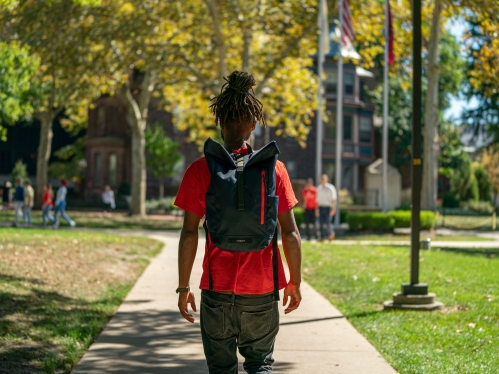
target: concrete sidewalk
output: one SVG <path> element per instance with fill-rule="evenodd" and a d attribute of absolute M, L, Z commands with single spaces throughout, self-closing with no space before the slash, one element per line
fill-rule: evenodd
<path fill-rule="evenodd" d="M 106 373 L 136 374 L 163 373 L 186 374 L 208 373 L 204 357 L 199 329 L 199 314 L 195 313 L 196 323 L 192 325 L 181 318 L 177 308 L 177 298 L 174 291 L 177 286 L 177 264 L 178 232 L 141 232 L 139 233 L 165 242 L 166 246 L 160 255 L 151 263 L 99 337 L 90 348 L 72 372 L 73 374 Z M 396 373 L 369 342 L 353 328 L 347 320 L 326 300 L 305 282 L 302 287 L 303 301 L 298 310 L 285 316 L 281 309 L 281 322 L 276 344 L 274 372 L 290 374 L 349 374 L 369 373 L 374 374 Z M 198 252 L 191 279 L 199 308 L 200 293 L 197 288 L 201 274 L 201 267 L 204 250 L 204 240 L 200 240 Z M 240 373 L 244 372 L 240 364 Z"/>

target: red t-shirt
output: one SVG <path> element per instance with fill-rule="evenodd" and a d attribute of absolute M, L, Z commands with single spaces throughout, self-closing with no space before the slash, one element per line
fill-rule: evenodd
<path fill-rule="evenodd" d="M 317 190 L 314 186 L 309 189 L 304 189 L 302 193 L 305 203 L 305 207 L 310 210 L 316 208 L 316 202 Z"/>
<path fill-rule="evenodd" d="M 48 206 L 52 206 L 53 205 L 52 198 L 50 192 L 49 193 L 48 191 L 44 193 L 43 198 L 43 204 Z"/>
<path fill-rule="evenodd" d="M 208 261 L 208 252 L 210 252 L 210 265 L 213 290 L 234 292 L 236 294 L 263 294 L 272 292 L 274 288 L 272 260 L 272 243 L 264 250 L 253 252 L 231 252 L 219 249 L 210 240 L 205 247 L 205 254 L 203 262 L 203 272 L 200 284 L 200 289 L 209 289 Z M 174 204 L 183 210 L 196 214 L 202 219 L 206 213 L 205 194 L 207 193 L 211 178 L 206 159 L 203 157 L 190 165 L 186 171 L 181 184 Z M 286 168 L 282 162 L 277 161 L 276 168 L 276 194 L 279 198 L 278 205 L 278 215 L 294 207 L 297 203 Z M 279 289 L 284 288 L 287 284 L 281 257 L 279 252 L 278 267 Z"/>

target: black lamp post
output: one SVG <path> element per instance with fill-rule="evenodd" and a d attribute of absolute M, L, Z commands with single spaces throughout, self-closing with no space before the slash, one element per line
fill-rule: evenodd
<path fill-rule="evenodd" d="M 435 294 L 428 292 L 428 285 L 424 283 L 419 283 L 419 267 L 420 233 L 421 190 L 422 180 L 421 139 L 422 101 L 422 87 L 421 89 L 422 61 L 421 53 L 422 45 L 421 18 L 421 0 L 412 0 L 413 7 L 412 11 L 413 19 L 413 86 L 412 127 L 412 204 L 411 227 L 411 264 L 410 283 L 406 283 L 402 284 L 402 292 L 393 294 L 393 300 L 387 301 L 384 304 L 385 309 L 401 309 L 430 310 L 442 308 L 443 304 L 439 302 L 435 301 Z"/>

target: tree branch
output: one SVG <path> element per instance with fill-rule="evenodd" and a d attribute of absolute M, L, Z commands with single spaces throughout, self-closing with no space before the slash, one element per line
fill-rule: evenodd
<path fill-rule="evenodd" d="M 144 78 L 141 85 L 141 89 L 139 103 L 139 109 L 142 119 L 147 118 L 148 110 L 149 105 L 152 94 L 154 91 L 157 79 L 157 74 L 155 70 L 146 67 Z"/>
<path fill-rule="evenodd" d="M 204 0 L 210 12 L 212 19 L 213 27 L 215 35 L 218 52 L 219 62 L 219 84 L 221 85 L 223 81 L 223 77 L 227 75 L 227 69 L 225 60 L 226 58 L 226 49 L 225 42 L 222 30 L 221 23 L 217 7 L 214 0 Z"/>
<path fill-rule="evenodd" d="M 261 92 L 267 82 L 272 76 L 282 63 L 287 56 L 296 48 L 297 48 L 300 41 L 316 27 L 316 24 L 310 22 L 310 25 L 304 29 L 300 35 L 291 42 L 289 43 L 287 47 L 282 50 L 278 57 L 274 58 L 274 63 L 265 74 L 263 78 L 258 85 L 254 93 L 258 96 Z"/>

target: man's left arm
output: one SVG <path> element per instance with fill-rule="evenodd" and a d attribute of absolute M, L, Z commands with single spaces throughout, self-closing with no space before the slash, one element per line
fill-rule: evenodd
<path fill-rule="evenodd" d="M 179 243 L 178 261 L 179 279 L 179 288 L 184 288 L 188 287 L 193 266 L 197 251 L 199 234 L 198 233 L 200 218 L 199 216 L 191 212 L 185 211 L 184 220 Z M 181 314 L 187 321 L 194 323 L 194 317 L 188 312 L 188 304 L 191 304 L 193 311 L 197 311 L 194 294 L 192 291 L 179 293 L 178 303 L 178 307 Z"/>
<path fill-rule="evenodd" d="M 338 195 L 337 194 L 336 189 L 331 189 L 332 195 L 332 200 L 331 207 L 330 216 L 334 216 L 336 212 L 337 200 Z"/>

